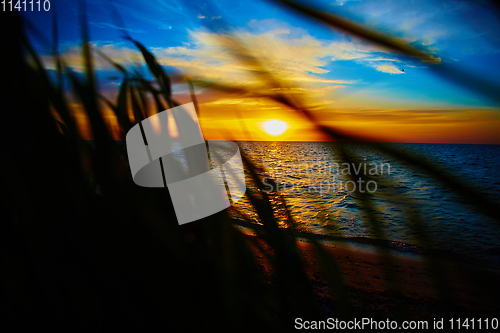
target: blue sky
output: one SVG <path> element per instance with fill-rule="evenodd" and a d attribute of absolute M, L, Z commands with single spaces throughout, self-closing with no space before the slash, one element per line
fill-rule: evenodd
<path fill-rule="evenodd" d="M 456 110 L 455 118 L 463 119 L 463 113 L 481 111 L 482 120 L 498 121 L 497 102 L 488 99 L 479 93 L 459 87 L 433 73 L 426 65 L 331 29 L 289 11 L 271 1 L 169 1 L 151 0 L 147 2 L 133 0 L 114 4 L 129 34 L 152 50 L 167 69 L 173 69 L 193 75 L 237 85 L 243 82 L 253 87 L 257 85 L 251 72 L 242 69 L 240 64 L 219 43 L 229 40 L 223 29 L 229 29 L 260 59 L 265 59 L 272 73 L 287 80 L 293 93 L 305 92 L 315 100 L 316 106 L 346 110 L 364 116 L 363 110 L 393 110 L 402 115 L 403 110 L 427 110 L 450 117 L 450 110 Z M 345 17 L 404 40 L 412 45 L 425 49 L 441 61 L 474 73 L 479 76 L 498 83 L 500 75 L 500 17 L 482 1 L 331 0 L 308 2 L 319 8 Z M 89 27 L 92 45 L 126 66 L 138 65 L 142 61 L 133 45 L 122 38 L 121 23 L 113 13 L 108 1 L 87 1 Z M 25 13 L 25 17 L 51 39 L 53 10 L 57 10 L 60 48 L 69 65 L 78 70 L 80 35 L 78 2 L 52 0 L 51 12 Z M 102 88 L 111 90 L 119 84 L 119 76 L 103 61 L 97 60 L 97 68 L 100 74 Z M 50 69 L 50 46 L 33 38 L 34 43 L 45 57 L 46 63 Z M 206 94 L 204 100 L 209 108 L 224 103 Z M 255 106 L 253 100 L 242 104 Z M 224 105 L 232 105 L 234 98 Z M 180 85 L 176 91 L 183 92 Z"/>

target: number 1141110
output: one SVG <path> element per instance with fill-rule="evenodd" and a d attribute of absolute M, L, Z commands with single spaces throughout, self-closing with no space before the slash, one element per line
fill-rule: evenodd
<path fill-rule="evenodd" d="M 497 330 L 499 327 L 499 322 L 498 318 L 484 319 L 476 319 L 470 318 L 462 319 L 458 318 L 458 319 L 453 318 L 449 320 L 452 329 L 490 329 Z"/>
<path fill-rule="evenodd" d="M 16 1 L 11 1 L 13 0 L 7 1 L 4 0 L 0 2 L 3 11 L 11 11 L 15 10 L 20 11 L 50 11 L 50 1 L 48 0 L 40 1 L 42 0 L 32 1 L 34 0 L 29 1 L 25 0 L 21 1 L 20 0 Z"/>

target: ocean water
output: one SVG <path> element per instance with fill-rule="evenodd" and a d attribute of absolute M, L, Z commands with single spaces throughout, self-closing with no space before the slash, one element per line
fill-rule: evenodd
<path fill-rule="evenodd" d="M 384 239 L 402 251 L 410 249 L 422 250 L 435 249 L 459 256 L 487 266 L 500 267 L 500 229 L 497 223 L 486 217 L 476 208 L 468 204 L 467 198 L 459 197 L 440 182 L 422 171 L 381 154 L 375 148 L 365 149 L 353 144 L 343 144 L 351 151 L 355 152 L 358 159 L 349 163 L 341 158 L 339 148 L 332 143 L 314 142 L 239 142 L 240 148 L 255 163 L 265 168 L 259 174 L 265 182 L 264 190 L 269 193 L 275 207 L 275 214 L 283 227 L 286 227 L 286 209 L 302 229 L 319 235 L 340 236 L 351 239 Z M 422 144 L 394 144 L 421 157 L 430 159 L 443 170 L 451 174 L 458 181 L 464 181 L 496 201 L 500 201 L 500 146 L 490 145 Z M 259 223 L 258 215 L 248 200 L 244 199 L 234 205 L 238 212 L 234 217 L 239 218 L 243 216 L 254 223 Z M 373 204 L 367 209 L 363 207 L 355 187 L 364 192 Z M 367 211 L 380 222 L 380 229 L 372 228 Z M 246 177 L 247 190 L 258 194 L 256 186 Z M 285 199 L 286 207 L 278 204 L 278 193 Z M 419 223 L 417 228 L 409 216 L 417 216 Z M 268 180 L 274 179 L 276 184 Z"/>

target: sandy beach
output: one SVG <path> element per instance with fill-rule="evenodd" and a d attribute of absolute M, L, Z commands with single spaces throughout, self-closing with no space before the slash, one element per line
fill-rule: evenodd
<path fill-rule="evenodd" d="M 376 318 L 387 318 L 394 320 L 405 318 L 423 319 L 442 318 L 448 319 L 461 317 L 492 318 L 500 314 L 497 304 L 499 293 L 500 270 L 476 265 L 467 264 L 448 259 L 423 257 L 419 255 L 398 253 L 391 251 L 384 257 L 374 251 L 373 247 L 345 244 L 321 243 L 321 246 L 330 257 L 334 259 L 343 275 L 344 282 L 354 309 L 353 316 L 372 316 Z M 296 244 L 300 253 L 309 278 L 315 286 L 326 317 L 336 314 L 332 309 L 335 296 L 331 297 L 315 244 L 300 239 Z M 257 240 L 261 248 L 253 247 L 259 262 L 269 275 L 273 274 L 267 258 L 273 253 L 263 241 Z"/>

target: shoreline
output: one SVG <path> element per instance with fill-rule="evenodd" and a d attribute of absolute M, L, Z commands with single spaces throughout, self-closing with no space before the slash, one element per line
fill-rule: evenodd
<path fill-rule="evenodd" d="M 376 253 L 383 251 L 388 251 L 395 256 L 398 256 L 422 259 L 429 256 L 438 257 L 447 260 L 460 262 L 472 265 L 496 270 L 500 270 L 500 261 L 496 265 L 493 263 L 488 264 L 485 258 L 479 258 L 472 255 L 465 255 L 446 249 L 442 249 L 428 248 L 413 244 L 400 241 L 392 240 L 375 239 L 363 236 L 343 237 L 313 233 L 311 232 L 296 229 L 296 238 L 304 242 L 316 241 L 326 245 L 337 245 L 350 246 L 367 252 Z M 248 235 L 255 235 L 252 229 L 263 227 L 261 225 L 233 218 L 232 220 L 240 231 Z M 293 232 L 290 228 L 280 228 L 284 233 L 289 232 L 291 237 Z"/>
<path fill-rule="evenodd" d="M 473 317 L 500 316 L 497 304 L 500 296 L 498 285 L 500 278 L 500 269 L 487 267 L 465 263 L 447 258 L 424 256 L 396 251 L 388 251 L 384 257 L 373 251 L 373 247 L 361 246 L 353 246 L 345 242 L 330 242 L 318 242 L 330 257 L 334 259 L 342 274 L 346 289 L 350 295 L 351 303 L 358 304 L 360 315 L 368 315 L 377 316 L 385 313 L 390 319 L 411 316 L 416 318 L 447 317 Z M 335 313 L 334 300 L 325 280 L 317 250 L 312 242 L 301 239 L 294 242 L 303 260 L 304 267 L 310 281 L 317 286 L 317 297 L 327 305 L 325 313 Z M 247 237 L 251 237 L 259 243 L 260 249 L 251 245 L 257 260 L 268 278 L 273 275 L 267 256 L 272 255 L 272 250 L 265 242 L 254 235 L 246 234 Z"/>

